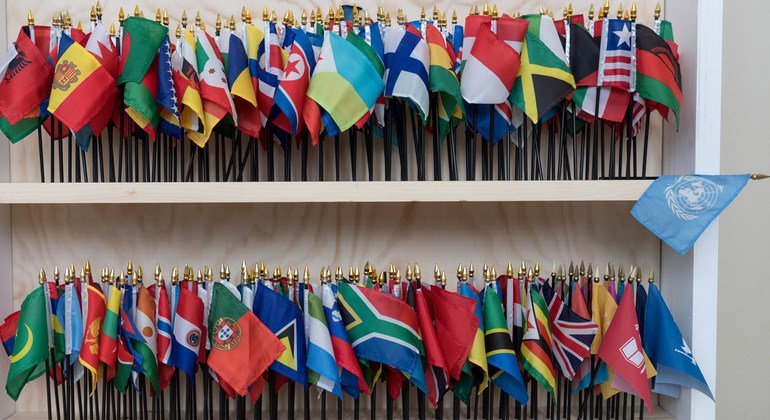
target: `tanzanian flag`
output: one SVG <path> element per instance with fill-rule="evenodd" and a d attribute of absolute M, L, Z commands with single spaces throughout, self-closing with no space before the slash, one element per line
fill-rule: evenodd
<path fill-rule="evenodd" d="M 153 137 L 155 128 L 159 122 L 160 114 L 156 100 L 158 93 L 158 70 L 156 56 L 167 35 L 168 29 L 161 24 L 141 17 L 128 17 L 123 23 L 123 37 L 121 51 L 121 65 L 117 83 L 124 84 L 124 102 L 127 107 L 126 113 L 145 131 Z"/>
<path fill-rule="evenodd" d="M 421 358 L 425 353 L 419 334 L 417 314 L 409 305 L 385 293 L 353 285 L 341 281 L 338 285 L 338 297 L 341 315 L 356 355 L 360 358 L 385 364 L 403 372 L 416 387 L 427 394 L 427 390 Z"/>
<path fill-rule="evenodd" d="M 328 112 L 341 131 L 345 131 L 352 126 L 372 108 L 383 89 L 383 82 L 381 77 L 377 77 L 377 70 L 362 52 L 354 46 L 350 42 L 331 32 L 326 32 L 321 54 L 309 86 L 307 95 Z"/>
<path fill-rule="evenodd" d="M 429 79 L 431 92 L 438 92 L 437 99 L 439 139 L 445 138 L 451 127 L 451 118 L 463 119 L 462 96 L 459 81 L 453 69 L 455 64 L 454 51 L 440 32 L 435 26 L 428 24 L 426 28 L 426 38 L 430 53 Z"/>
<path fill-rule="evenodd" d="M 492 382 L 521 403 L 526 404 L 528 400 L 527 390 L 518 367 L 516 356 L 499 297 L 493 287 L 487 286 L 484 291 L 483 307 L 484 317 L 484 333 L 487 361 L 489 365 L 489 375 Z"/>
<path fill-rule="evenodd" d="M 536 36 L 527 31 L 521 53 L 521 63 L 518 76 L 509 97 L 510 101 L 519 108 L 535 123 L 549 112 L 556 104 L 570 93 L 575 87 L 574 77 L 564 62 L 558 57 Z"/>
<path fill-rule="evenodd" d="M 44 373 L 46 369 L 44 362 L 49 356 L 47 339 L 51 326 L 47 317 L 46 300 L 43 288 L 47 286 L 38 287 L 25 298 L 21 306 L 13 353 L 10 357 L 10 365 L 5 387 L 8 394 L 13 400 L 17 400 L 24 386 Z"/>

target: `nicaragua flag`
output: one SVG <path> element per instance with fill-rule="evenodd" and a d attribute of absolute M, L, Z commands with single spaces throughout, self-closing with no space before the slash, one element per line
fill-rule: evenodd
<path fill-rule="evenodd" d="M 325 316 L 323 305 L 320 298 L 310 291 L 306 290 L 304 283 L 299 283 L 298 288 L 298 295 L 303 309 L 306 328 L 308 333 L 306 337 L 307 345 L 307 355 L 308 379 L 318 387 L 332 393 L 341 399 L 342 393 L 339 374 L 330 335 Z"/>
<path fill-rule="evenodd" d="M 680 386 L 684 386 L 698 390 L 713 400 L 713 395 L 689 347 L 676 324 L 657 287 L 652 283 L 649 288 L 644 319 L 645 329 L 643 343 L 644 350 L 657 372 L 652 391 L 675 398 L 679 398 Z"/>
<path fill-rule="evenodd" d="M 173 329 L 173 350 L 175 358 L 174 362 L 176 367 L 187 374 L 187 375 L 194 383 L 197 367 L 197 360 L 200 347 L 204 307 L 202 300 L 194 293 L 185 288 L 181 288 L 175 315 Z"/>
<path fill-rule="evenodd" d="M 642 224 L 681 255 L 685 254 L 710 224 L 738 195 L 751 177 L 751 174 L 733 175 L 694 175 L 680 176 L 661 176 L 652 183 L 631 210 L 631 214 Z"/>
<path fill-rule="evenodd" d="M 428 46 L 418 29 L 409 24 L 402 27 L 396 27 L 386 28 L 384 41 L 385 87 L 385 97 L 398 97 L 407 99 L 415 105 L 419 111 L 423 120 L 427 120 L 430 104 L 428 74 L 430 62 L 430 55 Z"/>
<path fill-rule="evenodd" d="M 279 78 L 279 84 L 274 96 L 275 105 L 280 112 L 273 121 L 276 126 L 286 132 L 295 135 L 302 127 L 302 120 L 300 116 L 310 81 L 310 77 L 315 67 L 315 57 L 312 44 L 304 31 L 300 29 L 290 28 L 285 37 L 292 40 L 290 52 L 285 68 Z"/>

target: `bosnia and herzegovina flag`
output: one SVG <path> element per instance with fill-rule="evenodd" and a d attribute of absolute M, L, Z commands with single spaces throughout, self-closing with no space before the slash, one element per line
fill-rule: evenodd
<path fill-rule="evenodd" d="M 302 314 L 297 306 L 290 300 L 260 283 L 257 288 L 254 300 L 253 309 L 258 318 L 276 335 L 285 348 L 277 359 L 270 365 L 270 369 L 290 379 L 303 385 L 307 383 L 307 365 L 305 330 Z"/>
<path fill-rule="evenodd" d="M 301 112 L 303 108 L 310 77 L 316 65 L 312 45 L 304 30 L 298 29 L 291 29 L 285 36 L 293 38 L 289 57 L 282 73 L 279 77 L 279 84 L 274 95 L 274 105 L 281 111 L 273 120 L 274 125 L 286 132 L 295 135 L 302 127 Z"/>
<path fill-rule="evenodd" d="M 261 126 L 258 109 L 257 110 L 256 84 L 252 77 L 250 72 L 249 59 L 243 40 L 235 33 L 231 33 L 228 40 L 227 69 L 227 77 L 231 94 L 238 118 L 238 128 L 245 133 L 252 136 L 258 136 Z"/>
<path fill-rule="evenodd" d="M 383 83 L 382 78 L 376 76 L 377 70 L 366 56 L 348 41 L 333 33 L 326 31 L 321 54 L 308 89 L 307 95 L 328 112 L 341 131 L 347 130 L 366 114 L 375 103 L 383 89 Z"/>
<path fill-rule="evenodd" d="M 96 58 L 82 46 L 74 41 L 68 34 L 62 32 L 58 48 L 59 53 L 54 75 L 48 109 L 59 120 L 72 131 L 79 131 L 99 112 L 110 97 L 116 94 L 117 87 L 111 82 L 112 77 Z"/>

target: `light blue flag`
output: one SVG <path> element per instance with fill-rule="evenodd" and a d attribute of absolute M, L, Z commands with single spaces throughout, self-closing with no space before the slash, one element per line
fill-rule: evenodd
<path fill-rule="evenodd" d="M 657 287 L 653 284 L 649 288 L 649 294 L 647 299 L 644 322 L 645 328 L 643 340 L 644 349 L 651 362 L 657 371 L 652 391 L 676 398 L 679 397 L 680 386 L 684 386 L 698 390 L 713 400 L 713 395 L 689 347 L 676 324 Z"/>
<path fill-rule="evenodd" d="M 631 210 L 633 216 L 653 233 L 679 253 L 683 255 L 691 248 L 699 237 L 711 223 L 740 193 L 750 178 L 750 173 L 741 175 L 704 175 L 662 176 L 653 182 Z"/>

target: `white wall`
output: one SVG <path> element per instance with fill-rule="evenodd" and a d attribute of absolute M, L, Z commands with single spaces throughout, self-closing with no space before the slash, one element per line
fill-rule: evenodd
<path fill-rule="evenodd" d="M 770 181 L 750 183 L 740 197 L 720 218 L 719 259 L 719 287 L 717 365 L 717 419 L 768 419 L 767 396 L 770 389 L 770 366 L 767 362 L 767 353 L 770 346 L 770 310 L 767 305 L 770 294 L 770 280 L 768 276 L 770 249 L 767 244 L 770 233 L 768 214 L 770 207 Z M 770 3 L 765 0 L 744 0 L 740 2 L 725 2 L 724 13 L 721 168 L 722 173 L 770 172 L 770 137 L 768 133 L 768 117 L 770 113 L 770 82 L 767 69 L 770 65 L 770 30 L 765 21 L 770 12 Z"/>

